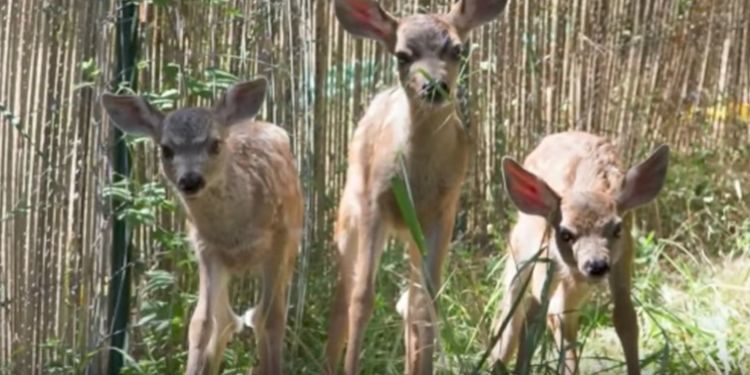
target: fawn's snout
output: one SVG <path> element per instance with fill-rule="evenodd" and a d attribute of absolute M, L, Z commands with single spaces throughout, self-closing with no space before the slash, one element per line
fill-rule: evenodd
<path fill-rule="evenodd" d="M 426 101 L 433 104 L 439 104 L 449 97 L 450 92 L 450 88 L 448 84 L 441 80 L 430 80 L 430 81 L 423 83 L 420 93 L 420 96 Z"/>
<path fill-rule="evenodd" d="M 178 189 L 185 195 L 192 195 L 197 193 L 205 186 L 205 182 L 204 178 L 200 174 L 193 172 L 189 172 L 178 179 L 177 185 Z"/>
<path fill-rule="evenodd" d="M 583 236 L 567 241 L 558 242 L 557 247 L 557 251 L 562 255 L 563 260 L 568 259 L 568 264 L 573 267 L 577 268 L 578 272 L 591 281 L 597 282 L 604 278 L 609 272 L 613 265 L 621 256 L 621 250 L 618 241 L 614 238 L 596 233 Z M 597 230 L 593 232 L 601 232 L 601 230 Z M 565 254 L 571 254 L 566 257 Z"/>
<path fill-rule="evenodd" d="M 449 61 L 444 61 L 440 56 L 432 56 L 419 59 L 412 62 L 408 66 L 404 66 L 403 57 L 400 58 L 402 73 L 401 79 L 408 93 L 417 100 L 430 105 L 440 105 L 448 101 L 451 96 L 452 86 L 456 85 L 457 68 L 453 62 Z"/>
<path fill-rule="evenodd" d="M 594 259 L 596 260 L 591 260 L 584 262 L 583 266 L 583 270 L 588 276 L 593 277 L 601 277 L 607 274 L 610 268 L 609 262 L 607 260 L 599 259 Z"/>

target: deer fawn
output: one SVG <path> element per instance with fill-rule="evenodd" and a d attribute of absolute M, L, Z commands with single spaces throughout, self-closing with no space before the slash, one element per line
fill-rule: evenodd
<path fill-rule="evenodd" d="M 512 201 L 520 211 L 518 221 L 512 231 L 510 241 L 511 258 L 506 269 L 506 293 L 503 303 L 503 313 L 494 325 L 493 332 L 497 332 L 502 322 L 508 318 L 507 327 L 492 352 L 493 360 L 507 363 L 519 347 L 517 360 L 520 365 L 531 354 L 525 352 L 525 325 L 540 309 L 544 284 L 548 281 L 549 299 L 547 322 L 559 349 L 565 352 L 565 373 L 576 373 L 578 364 L 575 346 L 579 322 L 578 311 L 597 284 L 607 278 L 614 303 L 613 321 L 623 349 L 629 374 L 639 374 L 638 339 L 638 324 L 630 293 L 634 253 L 627 212 L 656 198 L 665 183 L 670 149 L 665 145 L 660 146 L 646 160 L 624 172 L 614 145 L 603 138 L 583 132 L 566 132 L 547 136 L 526 159 L 523 167 L 507 156 L 502 163 L 506 189 Z M 551 279 L 546 281 L 549 263 L 534 264 L 533 259 L 538 254 L 551 259 L 555 270 Z M 533 297 L 528 296 L 522 286 L 529 280 Z M 519 297 L 521 302 L 511 311 Z M 547 246 L 540 254 L 540 245 Z"/>
<path fill-rule="evenodd" d="M 260 361 L 257 374 L 280 374 L 282 370 L 282 352 L 286 315 L 286 288 L 293 269 L 303 224 L 303 202 L 301 188 L 287 134 L 281 127 L 253 119 L 262 106 L 266 90 L 265 78 L 233 85 L 213 109 L 197 108 L 183 108 L 166 115 L 155 109 L 140 97 L 104 94 L 100 100 L 117 127 L 126 132 L 150 136 L 161 149 L 161 169 L 163 174 L 176 189 L 189 218 L 189 236 L 199 263 L 199 299 L 190 323 L 187 374 L 218 374 L 224 349 L 233 334 L 245 324 L 255 328 Z M 233 313 L 229 300 L 229 283 L 231 273 L 256 272 L 262 276 L 262 295 L 258 311 L 251 309 L 241 318 Z"/>
<path fill-rule="evenodd" d="M 433 302 L 425 290 L 416 288 L 421 268 L 419 253 L 407 232 L 391 190 L 391 179 L 401 171 L 398 156 L 402 155 L 418 218 L 426 237 L 428 278 L 433 286 L 439 286 L 441 269 L 451 237 L 461 187 L 465 178 L 470 152 L 470 138 L 456 114 L 455 101 L 450 94 L 455 92 L 464 42 L 470 30 L 492 20 L 501 13 L 507 0 L 460 0 L 447 15 L 430 14 L 412 15 L 399 20 L 390 15 L 375 2 L 367 0 L 335 0 L 335 13 L 342 27 L 353 35 L 377 40 L 397 58 L 400 84 L 377 95 L 360 121 L 349 147 L 347 178 L 339 207 L 335 238 L 339 252 L 339 276 L 333 303 L 326 347 L 327 371 L 335 374 L 340 355 L 346 343 L 345 370 L 347 374 L 356 374 L 365 329 L 373 309 L 376 270 L 388 233 L 397 234 L 408 243 L 412 273 L 411 292 L 402 296 L 399 306 L 406 304 L 405 320 L 407 373 L 432 374 L 432 358 L 435 335 Z"/>

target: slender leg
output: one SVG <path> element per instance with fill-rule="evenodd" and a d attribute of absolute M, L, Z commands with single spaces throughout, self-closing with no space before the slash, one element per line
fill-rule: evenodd
<path fill-rule="evenodd" d="M 434 312 L 431 298 L 423 285 L 420 271 L 414 269 L 411 273 L 410 284 L 408 290 L 401 298 L 398 309 L 404 319 L 404 334 L 406 353 L 406 360 L 405 373 L 413 374 L 432 373 L 432 362 L 427 363 L 432 356 L 427 356 L 428 351 L 431 355 L 434 335 L 431 331 L 434 323 Z"/>
<path fill-rule="evenodd" d="M 354 266 L 354 275 L 349 304 L 348 335 L 348 343 L 345 360 L 345 373 L 351 375 L 359 373 L 359 357 L 366 327 L 371 317 L 374 304 L 375 280 L 378 263 L 384 247 L 386 236 L 386 231 L 383 221 L 378 212 L 370 212 L 361 216 L 358 231 L 358 249 Z"/>
<path fill-rule="evenodd" d="M 548 326 L 555 339 L 555 343 L 560 351 L 564 351 L 564 363 L 562 367 L 563 374 L 578 374 L 577 347 L 577 334 L 579 326 L 579 315 L 577 311 L 568 312 L 551 307 L 551 313 L 547 316 L 548 322 Z"/>
<path fill-rule="evenodd" d="M 405 342 L 407 353 L 407 359 L 406 372 L 410 374 L 433 374 L 433 354 L 436 342 L 437 332 L 437 320 L 435 304 L 429 293 L 426 283 L 430 284 L 436 294 L 442 286 L 441 274 L 442 267 L 450 245 L 455 217 L 457 197 L 451 206 L 453 208 L 445 210 L 443 216 L 433 223 L 427 223 L 425 232 L 427 249 L 426 268 L 428 280 L 422 280 L 422 265 L 418 247 L 412 242 L 409 247 L 410 263 L 412 270 L 412 281 L 409 289 L 408 300 L 408 310 L 405 322 Z"/>
<path fill-rule="evenodd" d="M 502 303 L 502 313 L 497 316 L 492 326 L 492 334 L 495 335 L 499 333 L 503 323 L 507 318 L 508 322 L 502 333 L 499 340 L 492 350 L 491 357 L 492 363 L 501 362 L 507 366 L 513 356 L 517 352 L 520 339 L 523 332 L 523 327 L 529 304 L 529 297 L 523 287 L 527 280 L 530 276 L 533 269 L 531 265 L 518 269 L 516 263 L 509 259 L 506 266 L 505 273 L 505 279 L 506 291 Z"/>
<path fill-rule="evenodd" d="M 200 281 L 198 302 L 190 322 L 189 333 L 189 347 L 187 371 L 188 375 L 218 374 L 224 349 L 236 329 L 236 320 L 229 304 L 228 291 L 229 276 L 225 269 L 218 260 L 202 255 L 199 251 L 199 275 Z"/>
<path fill-rule="evenodd" d="M 356 228 L 350 228 L 345 229 L 340 235 L 338 240 L 339 254 L 339 274 L 335 293 L 332 305 L 325 352 L 326 354 L 326 372 L 331 375 L 336 373 L 341 353 L 344 348 L 346 338 L 348 334 L 348 326 L 349 304 L 353 280 L 354 262 L 357 252 L 357 241 Z"/>
<path fill-rule="evenodd" d="M 261 302 L 258 310 L 253 317 L 257 344 L 259 352 L 259 366 L 253 373 L 260 375 L 275 375 L 282 374 L 283 355 L 283 348 L 286 325 L 287 302 L 286 293 L 289 281 L 292 274 L 298 243 L 285 238 L 279 241 L 276 248 L 284 249 L 266 262 L 263 268 L 262 279 L 262 289 Z"/>
<path fill-rule="evenodd" d="M 533 349 L 530 351 L 526 342 L 529 329 L 532 325 L 537 323 L 535 320 L 538 316 L 541 310 L 541 306 L 537 300 L 533 298 L 527 298 L 528 303 L 526 309 L 526 313 L 519 336 L 520 340 L 519 341 L 516 359 L 516 364 L 515 371 L 518 373 L 527 373 L 530 369 L 526 367 L 529 362 L 530 357 L 533 353 Z M 542 316 L 540 324 L 544 324 L 545 320 Z"/>
<path fill-rule="evenodd" d="M 641 373 L 640 368 L 638 348 L 638 325 L 637 316 L 631 298 L 631 283 L 633 259 L 632 240 L 628 235 L 622 240 L 627 241 L 624 245 L 625 252 L 620 260 L 612 270 L 609 281 L 610 287 L 614 302 L 613 321 L 615 329 L 621 343 L 625 357 L 628 375 L 638 375 Z"/>

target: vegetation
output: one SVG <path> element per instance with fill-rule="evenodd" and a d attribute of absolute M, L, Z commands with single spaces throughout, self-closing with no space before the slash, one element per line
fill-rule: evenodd
<path fill-rule="evenodd" d="M 748 137 L 747 24 L 748 4 L 745 0 L 614 1 L 607 7 L 576 0 L 558 6 L 556 2 L 511 2 L 507 18 L 473 34 L 461 83 L 461 115 L 477 134 L 476 160 L 467 183 L 442 287 L 436 291 L 441 331 L 436 366 L 440 374 L 504 373 L 481 363 L 493 335 L 489 328 L 502 296 L 501 273 L 506 261 L 507 234 L 516 216 L 500 185 L 498 162 L 504 154 L 523 155 L 545 134 L 564 129 L 584 129 L 620 139 L 628 159 L 644 153 L 656 143 L 668 142 L 674 149 L 667 185 L 657 202 L 636 211 L 637 264 L 634 291 L 640 326 L 640 356 L 645 373 L 743 374 L 750 368 L 750 298 L 750 171 Z M 63 374 L 97 373 L 108 353 L 107 288 L 109 281 L 109 230 L 113 215 L 127 221 L 132 231 L 132 302 L 128 346 L 124 351 L 127 374 L 175 374 L 185 370 L 187 324 L 196 300 L 197 266 L 184 234 L 184 214 L 167 186 L 159 178 L 151 143 L 142 138 L 129 138 L 133 175 L 112 184 L 108 154 L 112 139 L 95 100 L 103 90 L 133 91 L 129 85 L 112 85 L 113 14 L 120 1 L 64 0 L 38 7 L 35 0 L 18 0 L 0 4 L 0 13 L 25 24 L 21 33 L 13 21 L 0 25 L 5 40 L 0 55 L 0 374 L 41 372 Z M 285 359 L 290 374 L 320 374 L 335 270 L 330 241 L 332 219 L 343 180 L 346 149 L 352 127 L 375 92 L 396 80 L 391 61 L 375 46 L 356 43 L 339 33 L 331 9 L 318 10 L 323 1 L 141 0 L 137 91 L 165 112 L 181 105 L 204 104 L 235 81 L 263 73 L 272 87 L 262 118 L 282 125 L 291 133 L 306 193 L 306 234 L 291 291 Z M 394 242 L 383 255 L 378 275 L 375 313 L 367 330 L 363 354 L 363 374 L 403 373 L 403 326 L 394 306 L 408 280 L 406 253 Z M 624 359 L 612 325 L 610 297 L 602 292 L 585 308 L 579 337 L 582 373 L 624 373 Z M 244 374 L 256 361 L 253 334 L 249 329 L 237 334 L 225 354 L 224 374 Z M 539 321 L 531 374 L 557 374 L 559 354 Z M 231 302 L 238 313 L 258 301 L 253 278 L 234 280 Z M 400 12 L 448 5 L 449 1 L 384 1 Z M 111 213 L 109 201 L 121 202 Z"/>
<path fill-rule="evenodd" d="M 746 174 L 728 175 L 710 164 L 720 156 L 701 152 L 694 155 L 679 155 L 673 164 L 667 188 L 654 207 L 647 207 L 637 213 L 638 223 L 659 221 L 676 223 L 659 234 L 639 227 L 633 230 L 638 242 L 634 296 L 639 317 L 642 367 L 650 373 L 739 373 L 750 366 L 745 339 L 750 336 L 750 300 L 745 298 L 750 280 L 750 208 L 743 199 L 750 177 Z M 502 296 L 501 275 L 505 260 L 506 232 L 512 216 L 493 228 L 492 244 L 482 249 L 460 241 L 454 244 L 443 287 L 438 291 L 441 326 L 440 355 L 436 358 L 439 374 L 471 373 L 488 347 L 491 337 L 489 328 Z M 169 272 L 157 267 L 143 271 L 138 321 L 128 374 L 174 373 L 185 362 L 184 339 L 186 324 L 195 297 L 191 289 L 177 288 L 176 280 L 183 280 L 182 285 L 195 285 L 197 275 L 192 267 L 192 255 L 182 246 L 169 246 L 159 240 L 166 251 L 160 255 L 161 261 L 180 266 Z M 395 304 L 407 282 L 405 253 L 397 246 L 393 246 L 385 252 L 379 274 L 375 312 L 367 333 L 363 355 L 363 374 L 401 373 L 403 369 L 402 321 L 395 311 Z M 287 343 L 287 369 L 300 374 L 319 374 L 322 368 L 322 356 L 333 275 L 309 277 L 304 317 L 299 322 L 291 312 Z M 583 373 L 624 373 L 624 359 L 610 319 L 611 302 L 606 293 L 599 293 L 583 312 L 579 343 L 582 353 L 581 364 Z M 225 374 L 238 374 L 255 361 L 252 335 L 246 332 L 236 337 L 226 354 Z M 533 374 L 556 374 L 558 354 L 549 335 L 543 330 L 532 365 Z M 746 157 L 744 152 L 726 156 L 725 163 L 734 163 Z M 234 299 L 237 310 L 251 303 L 246 295 Z M 658 211 L 658 218 L 649 217 Z"/>

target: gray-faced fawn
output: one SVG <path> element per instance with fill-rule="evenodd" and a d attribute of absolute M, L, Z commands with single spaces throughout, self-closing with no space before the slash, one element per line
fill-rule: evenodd
<path fill-rule="evenodd" d="M 168 114 L 161 113 L 139 97 L 104 94 L 100 100 L 116 126 L 126 132 L 149 136 L 159 148 L 162 173 L 175 188 L 189 219 L 189 237 L 199 263 L 199 297 L 189 326 L 188 374 L 218 374 L 224 349 L 234 333 L 245 324 L 255 328 L 260 362 L 256 372 L 262 374 L 280 374 L 282 370 L 282 351 L 286 321 L 286 290 L 297 253 L 303 224 L 303 201 L 301 188 L 287 133 L 277 125 L 253 120 L 263 104 L 267 83 L 263 78 L 233 85 L 213 108 L 182 108 Z M 229 284 L 231 273 L 256 272 L 262 279 L 261 301 L 258 308 L 249 310 L 242 319 L 233 312 L 229 299 Z"/>
<path fill-rule="evenodd" d="M 544 284 L 548 282 L 549 298 L 547 322 L 559 349 L 564 351 L 564 373 L 576 373 L 578 366 L 576 346 L 580 307 L 586 302 L 594 287 L 607 279 L 614 303 L 613 322 L 622 345 L 629 374 L 639 374 L 638 335 L 637 317 L 631 299 L 631 282 L 634 258 L 633 240 L 631 236 L 628 212 L 655 199 L 664 185 L 668 165 L 669 147 L 661 145 L 645 160 L 627 170 L 623 169 L 615 146 L 604 138 L 581 132 L 567 132 L 547 136 L 526 159 L 523 167 L 506 156 L 502 165 L 506 190 L 519 212 L 518 220 L 511 232 L 510 243 L 511 254 L 506 270 L 506 292 L 503 303 L 503 312 L 495 321 L 493 332 L 497 333 L 502 322 L 508 318 L 508 323 L 492 353 L 493 360 L 507 363 L 517 351 L 517 363 L 523 363 L 527 357 L 524 328 L 529 319 L 539 312 Z M 547 280 L 549 263 L 531 261 L 537 255 L 550 259 L 554 268 L 551 279 Z M 523 290 L 523 285 L 530 278 L 530 291 Z M 511 311 L 517 299 L 519 304 Z"/>
<path fill-rule="evenodd" d="M 420 283 L 421 258 L 408 233 L 391 189 L 391 178 L 400 173 L 399 155 L 403 155 L 403 161 L 418 218 L 426 238 L 426 266 L 428 279 L 437 290 L 441 282 L 441 269 L 451 237 L 461 187 L 465 177 L 471 149 L 469 136 L 457 116 L 454 96 L 464 44 L 470 30 L 494 19 L 504 8 L 507 0 L 460 0 L 448 14 L 419 14 L 397 19 L 381 8 L 376 2 L 367 0 L 335 0 L 335 13 L 342 27 L 353 35 L 377 40 L 397 59 L 400 84 L 380 93 L 375 97 L 358 125 L 349 147 L 347 177 L 339 206 L 335 237 L 339 253 L 339 277 L 333 303 L 326 352 L 328 373 L 335 373 L 342 350 L 346 344 L 345 370 L 348 375 L 357 373 L 364 332 L 373 310 L 376 269 L 388 235 L 397 234 L 409 244 L 412 286 L 399 305 L 405 305 L 406 369 L 407 373 L 432 374 L 432 357 L 436 331 L 432 299 Z"/>

